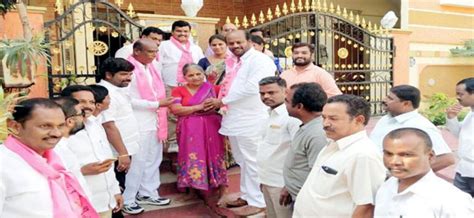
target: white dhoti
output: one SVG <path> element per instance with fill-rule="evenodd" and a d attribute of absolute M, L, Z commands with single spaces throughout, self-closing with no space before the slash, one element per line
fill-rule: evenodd
<path fill-rule="evenodd" d="M 130 168 L 126 176 L 125 189 L 123 195 L 125 204 L 130 204 L 135 202 L 135 198 L 138 193 L 142 196 L 148 196 L 154 198 L 159 198 L 158 189 L 160 185 L 160 175 L 159 168 L 162 161 L 163 145 L 158 140 L 156 131 L 146 131 L 144 132 L 140 132 L 140 142 L 139 140 L 140 150 L 136 154 L 132 156 L 132 160 Z"/>
<path fill-rule="evenodd" d="M 257 165 L 256 158 L 258 145 L 260 144 L 262 139 L 261 136 L 229 136 L 229 140 L 231 145 L 232 154 L 234 158 L 239 165 L 241 170 L 240 181 L 240 190 L 242 194 L 241 198 L 247 201 L 249 205 L 261 208 L 265 208 L 265 203 L 264 198 L 259 186 L 257 170 Z"/>

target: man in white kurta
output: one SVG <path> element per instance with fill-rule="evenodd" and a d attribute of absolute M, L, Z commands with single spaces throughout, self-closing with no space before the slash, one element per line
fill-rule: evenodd
<path fill-rule="evenodd" d="M 329 98 L 321 113 L 324 119 L 323 124 L 327 137 L 333 140 L 320 152 L 314 165 L 303 186 L 297 196 L 295 204 L 293 217 L 358 217 L 364 215 L 372 214 L 376 191 L 383 182 L 386 175 L 381 156 L 373 143 L 368 137 L 364 129 L 369 119 L 370 113 L 370 105 L 362 98 L 351 95 L 339 95 Z"/>
<path fill-rule="evenodd" d="M 470 195 L 461 191 L 450 183 L 435 175 L 430 168 L 430 161 L 434 155 L 432 149 L 432 143 L 427 133 L 420 129 L 412 128 L 402 128 L 391 132 L 384 138 L 384 163 L 392 176 L 379 189 L 376 196 L 375 210 L 374 214 L 376 218 L 395 217 L 471 217 L 474 215 L 474 202 Z"/>
<path fill-rule="evenodd" d="M 138 182 L 126 187 L 124 194 L 124 204 L 129 205 L 135 202 L 135 198 L 137 198 L 138 203 L 159 206 L 170 204 L 170 199 L 160 197 L 157 191 L 160 185 L 160 173 L 159 169 L 163 155 L 163 145 L 158 136 L 158 125 L 166 128 L 167 123 L 159 124 L 158 113 L 159 107 L 166 107 L 172 102 L 171 98 L 158 97 L 158 88 L 153 86 L 157 83 L 153 81 L 152 72 L 157 73 L 156 79 L 160 80 L 159 83 L 163 84 L 158 72 L 152 63 L 156 57 L 157 46 L 151 41 L 147 39 L 140 39 L 134 44 L 135 49 L 132 56 L 128 58 L 135 67 L 130 85 L 130 95 L 132 102 L 133 112 L 138 122 L 140 123 L 139 127 L 140 141 L 139 139 L 140 149 L 134 158 L 134 163 L 128 175 L 138 178 Z M 152 96 L 152 99 L 145 99 L 139 91 L 145 87 L 139 87 L 138 80 L 145 80 L 150 88 L 145 90 Z M 163 93 L 165 91 L 163 85 Z"/>
<path fill-rule="evenodd" d="M 102 217 L 110 217 L 114 209 L 116 211 L 121 209 L 123 201 L 120 190 L 118 181 L 115 177 L 113 166 L 114 156 L 104 130 L 98 117 L 101 111 L 98 111 L 95 105 L 95 97 L 91 88 L 86 86 L 78 85 L 74 85 L 65 88 L 60 95 L 65 96 L 69 96 L 79 101 L 82 111 L 84 111 L 84 129 L 69 137 L 67 147 L 76 157 L 81 167 L 81 171 L 92 194 L 91 199 L 92 204 Z"/>
<path fill-rule="evenodd" d="M 162 30 L 156 27 L 148 27 L 143 30 L 141 34 L 140 39 L 148 39 L 154 41 L 158 47 L 159 47 L 164 38 L 164 34 L 165 34 Z M 122 58 L 126 59 L 133 54 L 133 46 L 134 42 L 124 46 L 118 50 L 117 50 L 115 54 L 115 58 Z"/>
<path fill-rule="evenodd" d="M 102 65 L 103 70 L 100 81 L 98 85 L 104 86 L 109 92 L 111 102 L 109 108 L 101 113 L 101 117 L 102 124 L 106 130 L 109 141 L 113 144 L 115 140 L 124 144 L 128 153 L 126 154 L 131 157 L 131 163 L 128 172 L 126 172 L 124 186 L 124 194 L 129 186 L 134 189 L 140 185 L 141 178 L 136 176 L 142 166 L 140 158 L 133 157 L 140 152 L 139 137 L 139 124 L 133 112 L 131 99 L 129 91 L 129 85 L 134 67 L 131 63 L 124 59 L 120 58 L 109 58 Z M 130 214 L 138 214 L 145 210 L 134 202 L 124 205 L 123 211 Z M 124 156 L 117 151 L 119 159 Z M 114 134 L 113 132 L 117 133 L 117 129 L 119 134 Z"/>
<path fill-rule="evenodd" d="M 432 168 L 435 172 L 454 164 L 454 156 L 446 142 L 442 136 L 441 131 L 426 118 L 417 111 L 420 101 L 420 91 L 415 87 L 407 85 L 399 85 L 391 88 L 389 94 L 383 100 L 384 109 L 389 113 L 379 120 L 373 129 L 370 135 L 371 140 L 375 143 L 379 150 L 382 151 L 382 142 L 384 137 L 392 130 L 404 127 L 412 127 L 425 130 L 431 138 L 433 142 L 433 149 L 437 157 L 432 164 Z"/>
<path fill-rule="evenodd" d="M 204 57 L 202 50 L 199 46 L 195 44 L 189 39 L 191 32 L 191 26 L 188 22 L 184 21 L 177 21 L 172 24 L 172 39 L 161 42 L 159 49 L 159 55 L 160 63 L 162 66 L 161 72 L 162 70 L 163 79 L 166 85 L 170 87 L 176 87 L 182 81 L 178 81 L 178 73 L 182 73 L 182 69 L 179 69 L 179 66 L 183 67 L 184 64 L 180 65 L 180 61 L 183 54 L 183 50 L 187 50 L 191 53 L 192 59 L 187 63 L 198 63 L 199 60 Z M 173 43 L 172 40 L 175 40 L 179 43 Z"/>
<path fill-rule="evenodd" d="M 454 185 L 474 197 L 474 123 L 474 77 L 464 79 L 457 83 L 456 88 L 456 96 L 460 104 L 450 107 L 447 111 L 447 120 L 446 125 L 449 131 L 458 136 L 459 142 L 459 148 L 457 152 L 459 160 L 456 170 L 456 175 L 454 181 Z M 463 107 L 470 107 L 470 110 L 462 122 L 458 122 L 457 116 Z"/>
<path fill-rule="evenodd" d="M 63 132 L 63 136 L 56 146 L 55 146 L 54 150 L 62 160 L 65 167 L 67 169 L 77 178 L 86 195 L 87 195 L 90 200 L 92 196 L 83 174 L 81 172 L 81 166 L 77 157 L 74 153 L 68 146 L 69 141 L 69 137 L 84 129 L 84 114 L 81 109 L 78 101 L 71 97 L 61 97 L 53 100 L 57 103 L 62 107 L 65 112 L 66 116 L 66 127 Z"/>
<path fill-rule="evenodd" d="M 266 212 L 268 217 L 273 217 L 280 218 L 291 217 L 291 210 L 289 205 L 286 206 L 280 205 L 280 194 L 285 184 L 283 176 L 283 166 L 285 158 L 292 143 L 292 139 L 298 130 L 301 123 L 297 118 L 290 117 L 286 108 L 285 101 L 286 82 L 282 79 L 275 76 L 262 79 L 259 83 L 260 87 L 260 95 L 263 103 L 270 107 L 268 120 L 264 124 L 263 129 L 263 141 L 258 147 L 257 156 L 258 175 L 266 205 Z"/>
<path fill-rule="evenodd" d="M 247 207 L 241 209 L 238 215 L 247 215 L 260 212 L 265 206 L 263 195 L 260 190 L 258 179 L 256 157 L 258 145 L 262 143 L 262 136 L 259 134 L 263 124 L 268 117 L 268 109 L 261 101 L 259 95 L 259 81 L 263 78 L 275 75 L 276 68 L 272 61 L 265 55 L 253 49 L 249 40 L 249 34 L 239 30 L 231 32 L 227 36 L 227 43 L 229 48 L 236 57 L 237 61 L 235 66 L 239 66 L 237 72 L 225 74 L 230 78 L 235 74 L 232 80 L 225 78 L 223 82 L 230 85 L 224 85 L 223 89 L 228 89 L 226 94 L 222 99 L 217 101 L 217 107 L 223 106 L 226 108 L 219 133 L 229 137 L 233 156 L 241 168 L 240 191 L 243 195 L 234 202 L 229 202 L 228 205 L 237 207 L 248 205 Z M 221 89 L 221 92 L 226 91 Z"/>

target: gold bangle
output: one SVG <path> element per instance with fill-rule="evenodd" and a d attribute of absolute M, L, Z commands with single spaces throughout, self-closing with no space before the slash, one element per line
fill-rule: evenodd
<path fill-rule="evenodd" d="M 118 158 L 124 157 L 128 157 L 130 155 L 126 154 L 123 154 L 125 155 L 119 155 Z"/>

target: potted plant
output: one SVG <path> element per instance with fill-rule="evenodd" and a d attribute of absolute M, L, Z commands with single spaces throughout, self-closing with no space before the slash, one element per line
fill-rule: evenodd
<path fill-rule="evenodd" d="M 446 123 L 446 110 L 447 108 L 452 106 L 452 105 L 456 104 L 457 100 L 453 98 L 449 98 L 445 93 L 434 93 L 433 95 L 428 98 L 425 102 L 426 104 L 426 108 L 421 111 L 421 114 L 428 118 L 433 124 L 440 127 L 440 126 L 444 126 Z M 467 111 L 463 110 L 458 116 L 458 120 L 463 120 L 466 115 L 467 115 Z"/>

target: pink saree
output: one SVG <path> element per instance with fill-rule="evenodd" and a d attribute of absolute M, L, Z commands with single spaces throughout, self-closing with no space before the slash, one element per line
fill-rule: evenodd
<path fill-rule="evenodd" d="M 209 111 L 207 112 L 191 114 L 186 116 L 182 116 L 178 118 L 177 129 L 177 138 L 179 146 L 178 159 L 178 188 L 184 188 L 188 187 L 205 191 L 209 191 L 222 185 L 226 185 L 227 181 L 225 157 L 224 137 L 218 133 L 222 117 L 215 111 Z M 182 99 L 181 104 L 184 106 L 189 106 L 201 104 L 205 99 L 217 96 L 211 83 L 205 82 L 189 100 Z M 182 92 L 187 91 L 185 87 L 178 87 Z"/>

